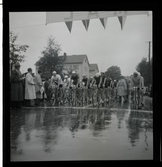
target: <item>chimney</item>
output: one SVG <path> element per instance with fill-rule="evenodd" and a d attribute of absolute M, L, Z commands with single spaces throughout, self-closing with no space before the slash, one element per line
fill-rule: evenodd
<path fill-rule="evenodd" d="M 66 59 L 67 55 L 64 51 L 64 62 Z"/>

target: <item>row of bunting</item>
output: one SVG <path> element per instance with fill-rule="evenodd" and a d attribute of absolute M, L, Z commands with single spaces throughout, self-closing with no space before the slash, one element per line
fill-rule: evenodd
<path fill-rule="evenodd" d="M 123 29 L 126 18 L 126 16 L 119 16 L 118 18 L 121 25 L 121 29 Z M 82 20 L 82 22 L 86 30 L 88 30 L 89 25 L 90 21 L 90 19 L 86 20 Z M 65 22 L 65 23 L 69 31 L 71 32 L 72 28 L 72 25 L 73 21 L 69 21 Z M 106 27 L 106 26 L 108 18 L 100 18 L 101 24 L 102 24 L 105 29 Z"/>
<path fill-rule="evenodd" d="M 118 17 L 119 23 L 120 21 L 121 29 L 123 29 L 125 21 L 126 21 L 126 17 L 130 15 L 134 15 L 149 14 L 149 11 L 88 11 L 90 12 L 86 11 L 88 12 L 47 12 L 46 15 L 46 24 L 60 22 L 65 22 L 66 26 L 71 33 L 73 21 L 80 20 L 82 20 L 82 23 L 87 31 L 90 23 L 90 19 L 99 19 L 104 28 L 106 28 L 106 24 L 107 24 L 108 17 Z"/>

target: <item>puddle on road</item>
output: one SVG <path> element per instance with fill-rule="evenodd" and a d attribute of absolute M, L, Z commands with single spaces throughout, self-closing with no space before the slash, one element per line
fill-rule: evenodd
<path fill-rule="evenodd" d="M 62 109 L 56 108 L 29 108 L 19 112 L 18 111 L 11 113 L 11 161 L 37 161 L 60 160 L 116 160 L 153 159 L 153 121 L 151 112 L 140 112 L 125 110 L 117 110 L 113 111 L 109 109 L 85 109 L 63 108 Z"/>

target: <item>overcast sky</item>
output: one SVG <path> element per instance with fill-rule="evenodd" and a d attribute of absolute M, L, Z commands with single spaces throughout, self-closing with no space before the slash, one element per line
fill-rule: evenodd
<path fill-rule="evenodd" d="M 35 73 L 35 67 L 34 65 L 41 55 L 41 51 L 43 51 L 45 46 L 47 46 L 47 39 L 49 35 L 53 35 L 61 46 L 62 51 L 61 54 L 65 52 L 69 55 L 77 54 L 86 54 L 88 57 L 90 63 L 97 63 L 99 67 L 100 72 L 105 71 L 110 67 L 114 65 L 119 66 L 123 75 L 130 75 L 134 72 L 137 65 L 142 59 L 144 57 L 148 57 L 148 45 L 147 41 L 152 41 L 152 15 L 151 11 L 149 16 L 145 15 L 127 16 L 125 24 L 122 31 L 118 18 L 114 17 L 108 18 L 106 29 L 105 30 L 99 19 L 91 19 L 89 26 L 88 31 L 86 31 L 82 21 L 73 21 L 72 32 L 70 33 L 66 26 L 64 22 L 58 23 L 54 23 L 45 25 L 46 21 L 45 20 L 46 16 L 45 12 L 15 12 L 10 14 L 10 30 L 14 32 L 19 34 L 17 43 L 21 44 L 25 44 L 30 45 L 26 53 L 27 58 L 25 62 L 21 64 L 21 71 L 25 73 L 30 66 Z M 151 48 L 151 54 L 152 52 L 152 46 Z"/>

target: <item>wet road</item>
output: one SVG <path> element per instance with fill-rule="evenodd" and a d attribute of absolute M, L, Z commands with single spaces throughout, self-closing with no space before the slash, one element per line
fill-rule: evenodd
<path fill-rule="evenodd" d="M 17 111 L 11 110 L 11 118 L 10 116 L 11 124 L 11 161 L 40 161 L 71 160 L 142 160 L 153 159 L 153 112 L 144 110 L 131 110 L 128 103 L 125 104 L 113 103 L 108 106 L 101 108 L 92 108 L 91 106 L 77 107 L 49 107 L 46 103 L 41 106 L 43 107 L 33 108 L 27 107 Z"/>

